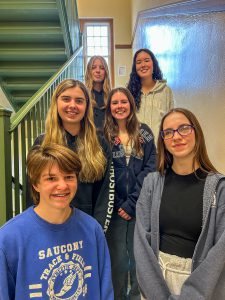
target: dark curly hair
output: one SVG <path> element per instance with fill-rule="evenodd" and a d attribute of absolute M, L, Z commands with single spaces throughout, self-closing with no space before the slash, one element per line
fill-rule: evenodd
<path fill-rule="evenodd" d="M 132 66 L 132 70 L 130 74 L 130 77 L 127 87 L 133 96 L 134 97 L 137 109 L 141 108 L 140 107 L 141 95 L 141 81 L 136 71 L 136 61 L 137 55 L 141 52 L 145 52 L 150 55 L 151 58 L 153 62 L 153 72 L 152 76 L 153 80 L 161 80 L 163 79 L 163 75 L 158 63 L 158 62 L 153 52 L 148 49 L 144 48 L 140 49 L 134 54 Z"/>

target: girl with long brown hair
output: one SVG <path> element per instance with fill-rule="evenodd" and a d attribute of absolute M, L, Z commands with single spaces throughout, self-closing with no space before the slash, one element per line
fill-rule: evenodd
<path fill-rule="evenodd" d="M 128 299 L 135 300 L 140 299 L 140 295 L 137 283 L 133 250 L 133 240 L 135 220 L 136 204 L 144 178 L 148 173 L 155 170 L 155 146 L 152 132 L 147 125 L 139 123 L 136 116 L 136 109 L 134 100 L 130 92 L 125 88 L 114 88 L 110 93 L 106 107 L 106 118 L 104 130 L 105 135 L 111 147 L 115 174 L 115 202 L 114 211 L 110 225 L 106 235 L 110 252 L 112 268 L 112 274 L 115 297 L 116 300 Z M 128 276 L 130 276 L 131 287 L 128 286 Z"/>
<path fill-rule="evenodd" d="M 137 217 L 134 241 L 134 247 L 138 280 L 143 299 L 151 300 L 182 299 L 223 300 L 225 296 L 225 270 L 224 266 L 225 256 L 225 177 L 218 172 L 209 159 L 201 126 L 193 113 L 186 109 L 176 108 L 169 111 L 163 118 L 161 122 L 157 148 L 158 152 L 158 171 L 148 175 L 145 179 L 137 204 Z"/>

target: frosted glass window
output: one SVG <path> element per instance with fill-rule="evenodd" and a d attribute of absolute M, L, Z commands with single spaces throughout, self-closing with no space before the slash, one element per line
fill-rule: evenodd
<path fill-rule="evenodd" d="M 109 25 L 92 25 L 86 24 L 86 36 L 85 34 L 86 40 L 86 48 L 87 56 L 100 55 L 106 57 L 110 55 L 110 50 L 109 52 L 110 47 L 109 38 Z"/>
<path fill-rule="evenodd" d="M 96 26 L 87 24 L 86 27 L 86 35 L 83 36 L 86 38 L 86 48 L 93 47 L 95 48 L 93 49 L 95 50 L 91 49 L 86 50 L 88 51 L 87 55 L 89 56 L 90 50 L 92 54 L 94 52 L 93 56 L 94 55 L 108 56 L 110 52 L 109 49 L 110 49 L 109 36 L 109 25 L 102 25 Z"/>
<path fill-rule="evenodd" d="M 101 47 L 102 55 L 103 56 L 108 56 L 108 47 Z"/>
<path fill-rule="evenodd" d="M 87 47 L 87 54 L 88 56 L 92 56 L 95 55 L 95 48 L 93 47 Z"/>
<path fill-rule="evenodd" d="M 108 36 L 108 27 L 106 26 L 101 26 L 101 36 Z"/>
<path fill-rule="evenodd" d="M 106 37 L 101 37 L 101 46 L 103 46 L 107 47 L 108 45 L 108 38 Z"/>
<path fill-rule="evenodd" d="M 99 26 L 95 26 L 94 29 L 94 36 L 100 36 L 101 27 Z"/>
<path fill-rule="evenodd" d="M 103 56 L 102 50 L 101 47 L 95 47 L 95 52 L 98 53 L 102 53 L 99 55 Z"/>
<path fill-rule="evenodd" d="M 101 44 L 101 38 L 99 37 L 95 37 L 93 38 L 94 40 L 94 45 L 96 46 L 100 46 Z"/>
<path fill-rule="evenodd" d="M 93 26 L 87 26 L 87 36 L 93 36 L 94 35 L 94 31 Z"/>
<path fill-rule="evenodd" d="M 85 66 L 87 63 L 91 56 L 98 55 L 102 56 L 106 59 L 107 63 L 111 62 L 111 58 L 110 29 L 110 23 L 104 22 L 97 22 L 97 20 L 95 24 L 95 22 L 85 22 L 84 31 L 84 54 Z M 110 69 L 110 64 L 109 67 Z"/>
<path fill-rule="evenodd" d="M 92 37 L 87 37 L 87 46 L 94 46 L 94 38 Z"/>

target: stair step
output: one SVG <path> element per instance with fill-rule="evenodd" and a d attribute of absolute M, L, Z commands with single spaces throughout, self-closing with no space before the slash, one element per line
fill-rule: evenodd
<path fill-rule="evenodd" d="M 40 23 L 36 22 L 18 23 L 0 23 L 0 43 L 8 43 L 13 42 L 13 43 L 36 42 L 40 42 L 44 43 L 57 42 L 63 43 L 63 37 L 61 28 L 59 24 L 55 23 Z"/>
<path fill-rule="evenodd" d="M 20 44 L 10 43 L 1 43 L 0 51 L 1 50 L 17 50 L 15 51 L 26 50 L 32 51 L 36 50 L 40 51 L 44 50 L 44 51 L 48 50 L 52 51 L 56 50 L 57 51 L 61 51 L 65 48 L 63 43 L 47 43 L 43 44 L 37 43 L 24 43 Z"/>
<path fill-rule="evenodd" d="M 1 4 L 2 4 L 6 5 L 10 3 L 10 4 L 15 5 L 20 3 L 23 4 L 27 4 L 32 5 L 36 3 L 39 4 L 41 3 L 43 5 L 47 3 L 56 3 L 56 0 L 1 0 Z"/>
<path fill-rule="evenodd" d="M 15 85 L 18 84 L 23 84 L 25 82 L 28 84 L 43 84 L 50 78 L 46 77 L 38 77 L 32 78 L 28 77 L 12 78 L 5 77 L 3 81 L 3 84 L 7 85 L 8 83 L 8 85 L 15 84 Z"/>
<path fill-rule="evenodd" d="M 11 93 L 11 98 L 14 104 L 17 106 L 19 105 L 20 106 L 26 103 L 26 101 L 32 97 L 35 93 L 37 91 L 13 91 L 15 92 Z"/>
<path fill-rule="evenodd" d="M 1 0 L 0 5 L 0 20 L 2 21 L 6 21 L 6 20 L 14 22 L 15 21 L 42 21 L 59 20 L 57 8 L 56 1 L 14 1 L 3 1 Z"/>
<path fill-rule="evenodd" d="M 17 110 L 23 106 L 30 98 L 32 96 L 28 97 L 24 97 L 22 96 L 20 97 L 11 97 L 11 101 L 13 101 L 14 105 Z"/>
<path fill-rule="evenodd" d="M 30 98 L 34 93 L 31 91 L 13 91 L 15 92 L 11 93 L 12 97 L 17 98 L 18 98 L 18 99 L 23 97 L 24 98 L 28 98 L 28 97 Z"/>
<path fill-rule="evenodd" d="M 21 83 L 17 83 L 5 84 L 3 82 L 2 86 L 6 89 L 11 92 L 12 91 L 34 91 L 34 92 L 40 89 L 43 84 L 44 83 L 32 83 L 23 82 L 23 83 L 19 84 Z"/>
<path fill-rule="evenodd" d="M 47 77 L 51 77 L 53 73 L 57 72 L 57 71 L 61 66 L 62 65 L 58 62 L 41 62 L 43 63 L 37 62 L 28 63 L 26 62 L 16 62 L 18 63 L 12 62 L 0 62 L 0 77 L 5 77 L 3 76 L 11 77 L 15 76 L 16 77 L 43 77 L 41 76 Z"/>
<path fill-rule="evenodd" d="M 0 47 L 0 61 L 63 61 L 61 62 L 66 61 L 67 57 L 66 55 L 66 51 L 64 49 L 60 50 L 54 49 L 26 49 L 28 48 L 20 49 L 1 49 Z"/>
<path fill-rule="evenodd" d="M 58 9 L 58 3 L 61 1 L 71 1 L 69 0 L 0 0 L 0 80 L 2 88 L 16 111 L 24 105 L 28 99 L 34 95 L 59 69 L 67 59 L 67 54 L 65 42 L 66 37 L 61 25 L 60 18 L 60 14 L 64 12 Z"/>

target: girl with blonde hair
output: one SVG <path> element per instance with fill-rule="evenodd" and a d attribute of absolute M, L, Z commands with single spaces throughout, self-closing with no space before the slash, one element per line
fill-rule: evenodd
<path fill-rule="evenodd" d="M 91 103 L 88 92 L 84 84 L 78 80 L 66 79 L 57 86 L 53 94 L 51 103 L 46 120 L 46 132 L 36 139 L 35 145 L 40 144 L 44 146 L 54 143 L 65 145 L 76 152 L 82 163 L 82 168 L 78 178 L 79 182 L 77 194 L 73 200 L 74 205 L 87 213 L 95 217 L 106 231 L 110 220 L 114 197 L 113 182 L 113 176 L 110 176 L 111 155 L 110 150 L 105 140 L 101 135 L 96 133 L 96 129 L 93 120 L 93 112 Z M 109 183 L 111 188 L 109 189 Z"/>
<path fill-rule="evenodd" d="M 110 92 L 111 88 L 110 76 L 108 66 L 106 60 L 101 56 L 92 56 L 89 61 L 87 65 L 85 76 L 85 85 L 89 90 L 94 110 L 94 121 L 96 126 L 98 130 L 103 130 L 104 121 L 105 117 L 105 109 L 109 92 Z"/>

